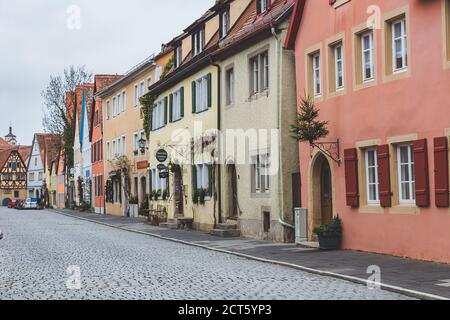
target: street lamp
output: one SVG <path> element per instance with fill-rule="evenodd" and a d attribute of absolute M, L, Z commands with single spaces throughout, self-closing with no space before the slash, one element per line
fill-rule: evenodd
<path fill-rule="evenodd" d="M 141 153 L 145 153 L 146 147 L 146 140 L 142 137 L 138 142 L 138 143 Z"/>

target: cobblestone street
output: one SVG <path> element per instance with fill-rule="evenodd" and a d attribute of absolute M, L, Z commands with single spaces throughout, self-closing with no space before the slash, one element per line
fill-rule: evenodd
<path fill-rule="evenodd" d="M 18 211 L 0 208 L 0 225 L 5 237 L 0 242 L 0 299 L 252 299 L 407 299 L 403 296 L 380 290 L 371 290 L 363 286 L 332 278 L 318 276 L 288 268 L 254 261 L 162 240 L 67 217 L 48 211 Z M 67 289 L 67 282 L 71 275 L 67 272 L 69 267 L 79 267 L 81 272 L 81 290 Z"/>

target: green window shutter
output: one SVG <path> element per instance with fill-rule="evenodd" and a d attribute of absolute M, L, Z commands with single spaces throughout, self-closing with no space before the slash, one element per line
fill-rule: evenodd
<path fill-rule="evenodd" d="M 192 81 L 192 113 L 196 113 L 196 82 L 194 81 Z"/>
<path fill-rule="evenodd" d="M 212 106 L 212 74 L 210 73 L 208 73 L 207 78 L 207 94 L 208 104 L 208 108 L 211 108 Z"/>
<path fill-rule="evenodd" d="M 192 197 L 194 197 L 194 195 L 197 189 L 197 169 L 195 165 L 193 165 L 192 168 L 192 174 L 191 172 L 192 180 Z"/>
<path fill-rule="evenodd" d="M 208 196 L 212 197 L 212 187 L 213 187 L 212 183 L 213 179 L 212 174 L 212 165 L 207 165 L 209 181 L 208 192 Z"/>
<path fill-rule="evenodd" d="M 152 172 L 150 169 L 149 174 L 149 180 L 148 178 L 149 182 L 149 195 L 151 195 L 153 191 L 152 188 L 153 187 L 152 184 Z"/>
<path fill-rule="evenodd" d="M 180 114 L 182 119 L 184 116 L 184 87 L 181 87 L 180 92 L 180 104 L 181 108 L 180 106 L 181 111 Z"/>
<path fill-rule="evenodd" d="M 166 95 L 165 99 L 165 103 L 164 118 L 164 123 L 167 124 L 168 118 L 168 98 Z"/>
<path fill-rule="evenodd" d="M 169 122 L 173 122 L 173 94 L 170 94 L 169 97 Z"/>

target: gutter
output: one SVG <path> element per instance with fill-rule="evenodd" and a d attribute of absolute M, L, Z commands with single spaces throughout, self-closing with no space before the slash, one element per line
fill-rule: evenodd
<path fill-rule="evenodd" d="M 277 95 L 277 128 L 280 133 L 281 129 L 281 110 L 280 112 L 281 104 L 280 100 L 281 98 L 280 86 L 281 74 L 281 61 L 280 40 L 276 32 L 276 28 L 272 25 L 271 32 L 275 39 L 276 46 L 277 66 L 277 89 L 276 87 Z M 282 205 L 281 196 L 282 189 L 281 182 L 281 168 L 282 164 L 281 159 L 281 134 L 279 134 L 279 144 L 278 161 L 280 168 L 279 174 L 280 178 L 276 180 L 278 180 L 277 185 L 278 190 L 277 195 L 277 199 L 279 211 L 279 217 L 278 222 L 282 225 L 288 228 L 296 230 L 294 226 L 284 221 L 284 213 Z"/>
<path fill-rule="evenodd" d="M 220 133 L 221 129 L 221 66 L 215 63 L 211 64 L 217 68 L 218 80 L 218 85 L 217 92 L 218 96 L 217 107 L 218 108 L 217 113 L 217 129 Z M 220 162 L 217 167 L 218 173 L 218 218 L 219 224 L 222 223 L 222 175 L 221 177 L 222 172 Z M 222 159 L 221 154 L 222 154 L 220 141 L 222 139 L 218 139 L 219 163 Z"/>

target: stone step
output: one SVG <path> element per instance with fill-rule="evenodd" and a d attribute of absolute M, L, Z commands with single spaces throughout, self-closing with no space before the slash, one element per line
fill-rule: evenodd
<path fill-rule="evenodd" d="M 227 230 L 219 229 L 214 229 L 210 231 L 210 234 L 213 236 L 221 237 L 225 238 L 240 237 L 240 230 L 236 229 Z"/>
<path fill-rule="evenodd" d="M 160 222 L 159 227 L 164 228 L 171 229 L 175 230 L 178 229 L 178 223 L 174 222 L 176 223 L 171 222 L 167 222 L 165 223 L 161 223 Z"/>
<path fill-rule="evenodd" d="M 216 229 L 223 230 L 234 230 L 238 229 L 238 225 L 237 224 L 225 223 L 221 223 L 216 226 Z"/>

